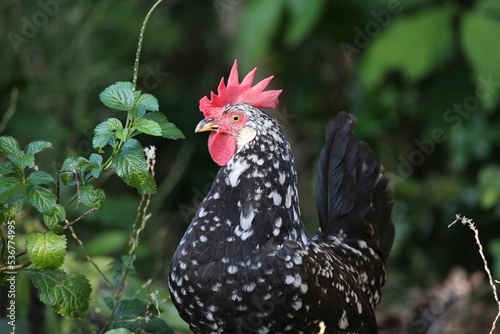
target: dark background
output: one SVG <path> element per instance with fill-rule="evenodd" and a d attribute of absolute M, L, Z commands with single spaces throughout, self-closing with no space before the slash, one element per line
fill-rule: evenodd
<path fill-rule="evenodd" d="M 186 134 L 186 140 L 171 141 L 149 137 L 139 138 L 143 144 L 157 146 L 156 180 L 160 186 L 151 206 L 153 214 L 138 252 L 136 284 L 141 285 L 151 279 L 163 299 L 167 298 L 166 280 L 170 259 L 183 233 L 209 187 L 218 168 L 209 157 L 205 134 L 194 134 L 194 127 L 202 117 L 197 101 L 216 87 L 237 57 L 242 75 L 257 66 L 257 80 L 275 74 L 271 89 L 284 89 L 275 115 L 284 128 L 295 153 L 299 177 L 302 217 L 310 232 L 318 226 L 314 198 L 315 171 L 327 121 L 343 109 L 358 117 L 357 136 L 369 143 L 388 172 L 395 201 L 393 217 L 397 233 L 388 268 L 388 279 L 379 311 L 380 323 L 407 323 L 414 313 L 415 306 L 450 283 L 443 283 L 454 267 L 463 268 L 471 276 L 462 279 L 475 288 L 462 299 L 466 303 L 458 318 L 474 318 L 482 330 L 488 329 L 496 307 L 489 287 L 476 273 L 484 268 L 471 231 L 461 223 L 449 228 L 457 213 L 475 220 L 494 276 L 500 279 L 500 111 L 500 1 L 487 0 L 409 0 L 405 1 L 319 0 L 221 0 L 207 1 L 165 0 L 153 14 L 146 30 L 138 86 L 158 98 L 161 111 Z M 22 146 L 33 140 L 52 141 L 54 149 L 37 155 L 39 167 L 55 173 L 68 155 L 90 155 L 93 127 L 108 117 L 124 117 L 104 107 L 97 97 L 104 88 L 117 81 L 131 81 L 139 31 L 144 17 L 154 1 L 123 0 L 79 1 L 1 1 L 0 8 L 0 134 L 14 136 Z M 139 199 L 135 191 L 124 185 L 115 175 L 95 182 L 106 190 L 108 198 L 103 210 L 74 225 L 91 255 L 104 266 L 124 251 Z M 73 240 L 69 237 L 69 254 L 64 269 L 86 272 L 93 280 L 95 298 L 99 282 Z M 68 332 L 80 323 L 59 318 L 47 310 L 47 327 L 53 331 Z M 26 212 L 19 222 L 19 234 L 40 227 L 40 217 L 34 212 Z M 184 328 L 167 301 L 163 318 L 176 329 Z M 18 320 L 22 322 L 29 298 L 20 294 Z M 447 313 L 442 297 L 440 310 L 430 312 L 441 322 Z M 99 301 L 92 301 L 90 314 L 99 313 Z M 13 114 L 6 113 L 10 105 L 16 106 Z M 18 91 L 17 102 L 11 97 Z M 485 321 L 476 314 L 487 315 Z"/>

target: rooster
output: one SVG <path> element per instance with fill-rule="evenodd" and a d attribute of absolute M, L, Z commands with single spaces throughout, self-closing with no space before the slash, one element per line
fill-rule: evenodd
<path fill-rule="evenodd" d="M 275 108 L 281 90 L 265 90 L 272 76 L 252 86 L 256 69 L 247 74 L 240 84 L 236 60 L 225 85 L 222 77 L 217 92 L 200 100 L 200 108 L 205 118 L 197 125 L 195 132 L 209 131 L 208 148 L 212 159 L 221 167 L 210 190 L 198 210 L 173 256 L 169 277 L 169 287 L 174 305 L 194 333 L 332 333 L 378 333 L 374 310 L 380 299 L 385 277 L 385 262 L 394 240 L 394 228 L 391 218 L 392 205 L 387 189 L 388 181 L 368 144 L 355 140 L 353 133 L 356 119 L 343 111 L 326 126 L 326 143 L 320 156 L 317 178 L 316 201 L 319 218 L 319 229 L 312 238 L 307 234 L 301 219 L 293 154 L 278 121 L 258 108 Z"/>

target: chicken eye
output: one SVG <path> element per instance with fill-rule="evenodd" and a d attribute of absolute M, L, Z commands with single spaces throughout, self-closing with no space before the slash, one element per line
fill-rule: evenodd
<path fill-rule="evenodd" d="M 232 116 L 232 121 L 236 123 L 237 122 L 239 122 L 240 118 L 240 116 L 235 114 L 235 115 Z"/>

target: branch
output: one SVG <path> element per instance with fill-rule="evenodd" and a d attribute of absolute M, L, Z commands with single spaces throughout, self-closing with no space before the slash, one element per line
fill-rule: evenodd
<path fill-rule="evenodd" d="M 498 310 L 497 314 L 492 324 L 491 330 L 490 330 L 489 334 L 493 334 L 496 327 L 497 322 L 500 317 L 500 300 L 499 300 L 495 283 L 498 281 L 494 281 L 486 259 L 482 245 L 479 236 L 479 232 L 472 219 L 469 219 L 464 216 L 463 217 L 457 214 L 455 220 L 447 227 L 450 227 L 459 221 L 464 225 L 466 225 L 473 231 L 475 238 L 477 244 L 479 249 L 479 253 L 482 259 L 484 266 L 486 272 L 489 280 L 489 283 L 491 287 L 493 292 L 494 298 L 497 304 Z"/>

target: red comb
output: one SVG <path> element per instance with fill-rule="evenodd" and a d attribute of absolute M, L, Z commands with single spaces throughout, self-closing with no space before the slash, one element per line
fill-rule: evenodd
<path fill-rule="evenodd" d="M 199 108 L 206 118 L 213 118 L 221 115 L 224 107 L 230 104 L 241 103 L 245 103 L 257 108 L 274 108 L 278 103 L 278 97 L 283 90 L 275 90 L 263 91 L 273 78 L 273 75 L 259 82 L 252 88 L 256 68 L 247 74 L 240 85 L 237 64 L 237 60 L 235 60 L 229 76 L 226 86 L 222 77 L 218 87 L 218 95 L 211 91 L 211 100 L 206 96 L 200 99 Z"/>

